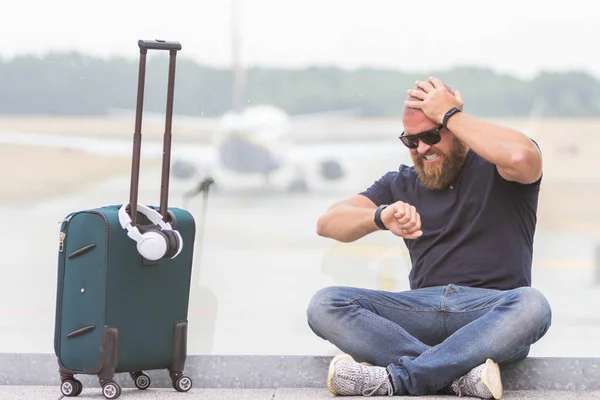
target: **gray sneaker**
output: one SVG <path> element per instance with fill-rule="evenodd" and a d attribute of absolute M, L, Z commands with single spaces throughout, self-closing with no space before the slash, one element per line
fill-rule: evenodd
<path fill-rule="evenodd" d="M 371 366 L 356 362 L 348 354 L 343 354 L 335 357 L 330 363 L 328 375 L 328 389 L 332 394 L 342 396 L 355 396 L 359 395 L 366 396 L 393 396 L 393 389 L 386 368 L 377 366 Z"/>
<path fill-rule="evenodd" d="M 488 359 L 485 363 L 474 368 L 465 375 L 453 382 L 450 387 L 451 391 L 458 396 L 478 397 L 482 399 L 500 399 L 503 391 L 499 366 L 492 359 Z"/>

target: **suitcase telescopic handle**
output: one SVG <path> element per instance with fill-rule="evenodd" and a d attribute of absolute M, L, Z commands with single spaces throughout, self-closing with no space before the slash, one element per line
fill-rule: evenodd
<path fill-rule="evenodd" d="M 174 96 L 175 76 L 176 58 L 177 52 L 182 48 L 180 42 L 160 40 L 139 40 L 138 44 L 140 51 L 136 113 L 132 160 L 130 191 L 130 198 L 129 211 L 133 226 L 136 222 L 139 185 L 140 156 L 141 150 L 141 130 L 146 70 L 146 59 L 148 50 L 169 50 L 169 62 L 165 129 L 163 143 L 162 170 L 160 198 L 160 212 L 164 221 L 167 221 L 170 165 L 171 147 L 171 136 Z"/>
<path fill-rule="evenodd" d="M 180 43 L 175 41 L 169 41 L 156 39 L 154 40 L 139 40 L 138 45 L 140 49 L 151 50 L 172 50 L 179 51 L 182 47 Z"/>

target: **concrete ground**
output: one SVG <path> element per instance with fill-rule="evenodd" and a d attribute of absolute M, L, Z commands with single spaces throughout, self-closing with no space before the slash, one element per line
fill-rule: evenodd
<path fill-rule="evenodd" d="M 136 389 L 123 389 L 119 399 L 128 400 L 154 399 L 167 400 L 195 399 L 210 400 L 214 399 L 225 400 L 290 400 L 307 399 L 314 400 L 335 398 L 327 389 L 288 388 L 274 389 L 192 389 L 186 393 L 180 393 L 167 389 L 150 389 L 142 392 Z M 501 399 L 554 400 L 565 400 L 576 399 L 580 400 L 595 399 L 600 399 L 600 391 L 561 391 L 536 390 L 534 391 L 505 391 Z M 5 400 L 56 400 L 62 397 L 59 387 L 36 386 L 0 386 L 0 399 Z M 99 388 L 88 388 L 76 399 L 104 399 Z M 394 398 L 438 400 L 458 398 L 455 396 L 398 396 Z M 348 398 L 363 398 L 361 397 L 343 397 Z"/>

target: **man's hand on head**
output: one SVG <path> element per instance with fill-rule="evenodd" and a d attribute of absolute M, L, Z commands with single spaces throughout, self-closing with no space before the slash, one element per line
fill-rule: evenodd
<path fill-rule="evenodd" d="M 455 90 L 453 95 L 441 80 L 431 76 L 428 81 L 416 81 L 417 88 L 408 90 L 407 93 L 411 96 L 419 100 L 408 100 L 404 103 L 407 107 L 421 109 L 429 119 L 439 124 L 442 123 L 445 113 L 454 107 L 458 107 L 461 111 L 463 107 L 463 101 L 460 93 Z"/>
<path fill-rule="evenodd" d="M 422 235 L 421 226 L 421 221 L 420 216 L 416 210 L 415 207 L 401 201 L 399 201 L 390 205 L 381 212 L 381 220 L 384 224 L 394 235 L 407 239 L 416 239 Z"/>

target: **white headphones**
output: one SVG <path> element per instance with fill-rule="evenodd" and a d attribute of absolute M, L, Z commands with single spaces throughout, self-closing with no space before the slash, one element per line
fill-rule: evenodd
<path fill-rule="evenodd" d="M 173 230 L 170 223 L 165 223 L 162 219 L 162 215 L 157 211 L 142 204 L 137 204 L 137 210 L 146 216 L 152 223 L 160 228 L 160 230 L 153 229 L 149 230 L 142 234 L 139 230 L 137 226 L 132 226 L 132 221 L 127 209 L 128 202 L 121 206 L 118 212 L 119 221 L 123 229 L 127 229 L 127 235 L 137 243 L 137 251 L 147 260 L 155 261 L 164 257 L 172 259 L 176 257 L 181 251 L 183 247 L 183 240 L 180 234 L 177 230 Z"/>

